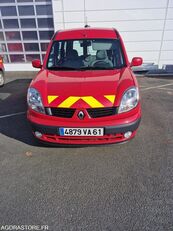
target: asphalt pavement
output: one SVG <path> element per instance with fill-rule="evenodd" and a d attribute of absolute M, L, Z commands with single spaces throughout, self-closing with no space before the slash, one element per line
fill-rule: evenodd
<path fill-rule="evenodd" d="M 143 115 L 140 127 L 136 136 L 132 141 L 122 144 L 106 145 L 70 148 L 61 147 L 44 147 L 37 144 L 31 134 L 30 127 L 26 119 L 26 90 L 34 74 L 29 73 L 7 75 L 7 83 L 0 91 L 0 229 L 4 225 L 47 225 L 49 231 L 103 231 L 173 231 L 173 225 L 173 102 L 173 78 L 156 78 L 138 77 L 140 88 Z"/>

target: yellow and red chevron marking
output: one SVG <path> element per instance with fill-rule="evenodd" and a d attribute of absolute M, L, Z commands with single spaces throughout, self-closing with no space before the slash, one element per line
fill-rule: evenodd
<path fill-rule="evenodd" d="M 80 100 L 82 100 L 88 105 L 92 108 L 98 108 L 105 107 L 106 105 L 111 107 L 112 106 L 113 106 L 115 99 L 115 95 L 106 95 L 97 97 L 89 96 L 70 96 L 64 99 L 60 100 L 60 97 L 60 96 L 53 95 L 49 95 L 47 98 L 48 102 L 49 105 L 57 103 L 57 105 L 56 106 L 60 108 L 71 108 L 74 104 Z M 58 98 L 59 100 L 57 100 Z"/>

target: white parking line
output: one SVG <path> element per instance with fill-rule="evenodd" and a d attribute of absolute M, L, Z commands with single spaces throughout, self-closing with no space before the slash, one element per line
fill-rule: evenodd
<path fill-rule="evenodd" d="M 9 93 L 0 93 L 0 100 L 4 100 L 8 98 L 11 94 Z"/>
<path fill-rule="evenodd" d="M 138 86 L 143 88 L 148 86 L 140 85 Z"/>
<path fill-rule="evenodd" d="M 162 90 L 173 91 L 173 87 L 172 89 L 170 88 L 158 88 Z"/>
<path fill-rule="evenodd" d="M 141 89 L 147 88 L 147 86 L 139 86 L 140 90 Z"/>
<path fill-rule="evenodd" d="M 17 112 L 19 113 L 14 113 L 1 116 L 0 115 L 0 119 L 14 116 L 25 114 L 27 112 Z"/>
<path fill-rule="evenodd" d="M 159 85 L 157 86 L 145 88 L 146 89 L 141 89 L 141 91 L 146 91 L 147 90 L 161 88 L 167 86 L 173 86 L 173 83 L 171 83 L 169 84 Z"/>

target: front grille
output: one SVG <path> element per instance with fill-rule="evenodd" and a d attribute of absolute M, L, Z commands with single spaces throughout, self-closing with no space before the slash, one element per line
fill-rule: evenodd
<path fill-rule="evenodd" d="M 117 112 L 117 108 L 115 107 L 108 107 L 104 108 L 90 108 L 86 110 L 91 118 L 96 118 L 110 116 L 115 115 Z M 52 116 L 60 117 L 65 118 L 72 118 L 74 114 L 76 109 L 70 108 L 55 108 L 51 107 L 53 108 L 45 108 L 46 114 Z"/>
<path fill-rule="evenodd" d="M 46 108 L 46 114 L 58 117 L 68 118 L 72 118 L 73 114 L 74 116 L 75 109 L 69 108 L 55 108 L 51 107 L 53 108 Z"/>
<path fill-rule="evenodd" d="M 87 111 L 91 118 L 97 118 L 102 117 L 115 115 L 117 112 L 117 108 L 115 107 L 107 107 L 105 108 L 93 108 L 87 109 Z"/>

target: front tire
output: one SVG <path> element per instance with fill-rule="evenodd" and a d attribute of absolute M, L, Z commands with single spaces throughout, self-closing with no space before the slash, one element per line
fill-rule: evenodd
<path fill-rule="evenodd" d="M 0 87 L 2 87 L 5 83 L 5 79 L 3 71 L 0 70 Z"/>

